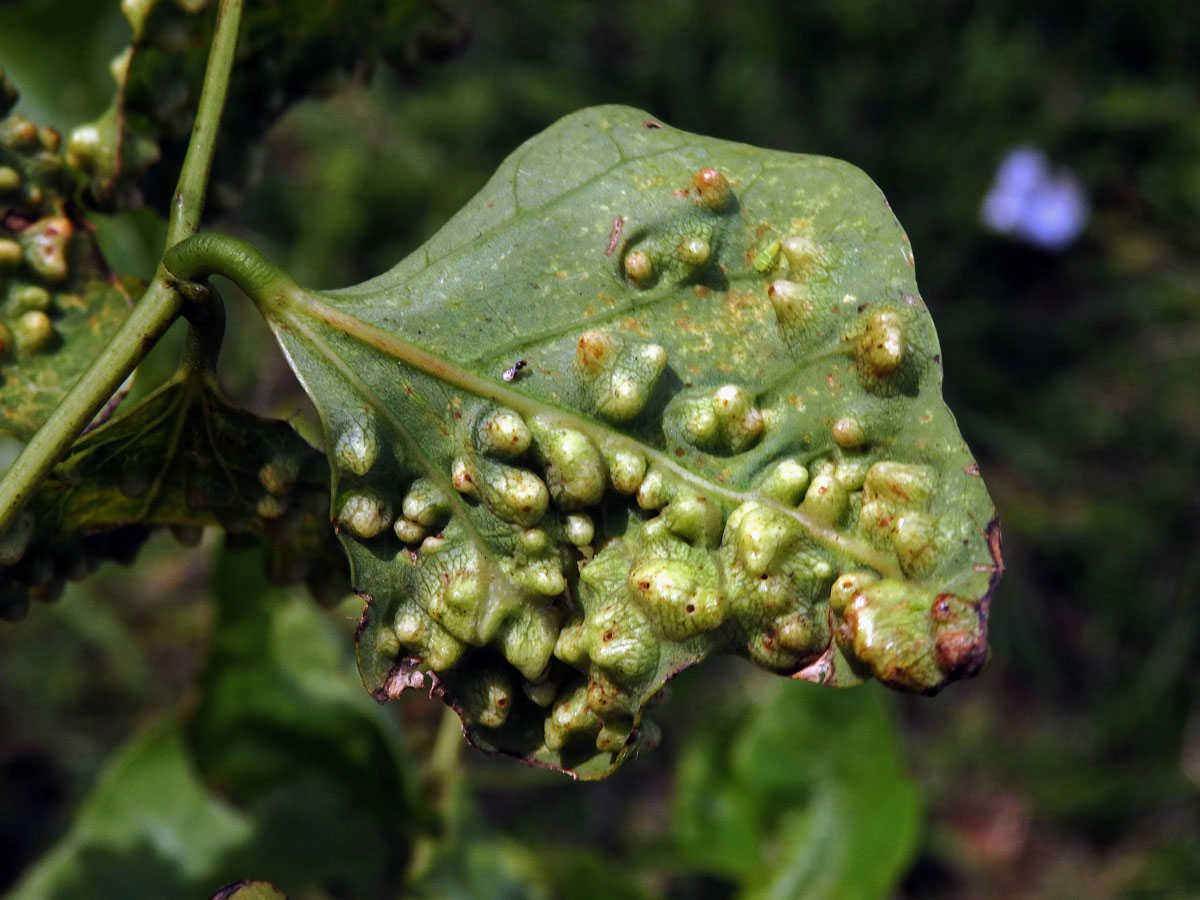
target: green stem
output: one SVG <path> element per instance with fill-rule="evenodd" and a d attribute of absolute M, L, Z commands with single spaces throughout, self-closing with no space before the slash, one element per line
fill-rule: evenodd
<path fill-rule="evenodd" d="M 162 268 L 112 340 L 80 377 L 0 480 L 0 532 L 4 531 L 59 460 L 182 311 L 183 301 Z M 203 208 L 214 147 L 227 92 L 240 23 L 243 0 L 220 0 L 214 35 L 192 135 L 172 204 L 167 233 L 167 248 L 197 231 Z"/>
<path fill-rule="evenodd" d="M 226 98 L 239 34 L 243 0 L 220 0 L 205 76 L 191 135 L 175 193 L 169 218 L 166 244 L 168 248 L 197 231 L 203 210 L 213 155 Z"/>
<path fill-rule="evenodd" d="M 163 267 L 169 277 L 178 282 L 195 282 L 212 275 L 220 275 L 233 281 L 261 309 L 276 305 L 299 291 L 295 283 L 285 272 L 270 261 L 254 246 L 240 239 L 216 233 L 204 233 L 193 236 L 169 249 L 163 260 Z"/>
<path fill-rule="evenodd" d="M 451 846 L 457 836 L 453 821 L 458 803 L 461 749 L 465 743 L 461 722 L 457 713 L 448 705 L 443 711 L 434 743 L 425 768 L 425 786 L 428 802 L 441 819 L 441 827 L 438 833 L 421 835 L 415 840 L 407 875 L 407 884 L 412 885 L 428 873 L 434 863 L 439 847 Z"/>

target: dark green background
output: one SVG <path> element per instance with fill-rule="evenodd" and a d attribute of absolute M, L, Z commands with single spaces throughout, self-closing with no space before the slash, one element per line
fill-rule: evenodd
<path fill-rule="evenodd" d="M 1009 572 L 993 603 L 993 662 L 981 677 L 932 700 L 849 694 L 849 701 L 792 695 L 729 664 L 683 677 L 660 713 L 668 740 L 601 786 L 583 786 L 470 754 L 463 760 L 471 807 L 427 891 L 436 896 L 619 896 L 635 884 L 649 896 L 728 897 L 786 866 L 808 872 L 788 854 L 798 845 L 831 847 L 823 861 L 867 845 L 861 831 L 820 846 L 837 827 L 819 816 L 822 791 L 847 791 L 862 777 L 899 797 L 896 779 L 818 760 L 855 752 L 844 723 L 887 711 L 874 739 L 900 751 L 924 811 L 912 851 L 897 832 L 899 881 L 889 889 L 862 887 L 864 897 L 1190 897 L 1200 882 L 1200 536 L 1200 6 L 1169 2 L 775 2 L 447 2 L 473 35 L 464 52 L 446 62 L 339 88 L 333 98 L 300 104 L 269 133 L 260 181 L 218 226 L 252 238 L 308 285 L 333 288 L 376 274 L 416 246 L 476 190 L 507 151 L 563 114 L 594 102 L 628 102 L 687 130 L 777 148 L 843 157 L 867 171 L 882 188 L 913 241 L 921 290 L 942 336 L 947 396 L 1002 514 Z M 216 617 L 203 577 L 213 565 L 211 547 L 182 553 L 166 540 L 150 547 L 136 571 L 114 570 L 0 633 L 0 886 L 55 842 L 114 747 L 181 697 L 209 696 L 194 680 Z M 24 89 L 24 114 L 64 128 L 100 113 L 111 87 L 104 65 L 126 38 L 119 15 L 94 0 L 8 2 L 0 10 L 0 61 Z M 1045 254 L 984 232 L 977 212 L 1000 157 L 1016 143 L 1034 143 L 1079 175 L 1092 203 L 1092 219 L 1081 241 L 1060 254 Z M 264 371 L 261 335 L 245 306 L 232 302 L 225 377 L 245 403 L 283 417 L 306 415 L 280 359 Z M 735 760 L 778 703 L 791 704 L 808 751 L 797 763 L 785 738 L 764 762 L 799 774 L 773 804 L 751 804 Z M 103 223 L 101 236 L 118 266 L 145 274 L 161 240 L 146 213 Z M 363 848 L 359 880 L 320 881 L 327 896 L 365 896 L 394 882 L 404 854 Z M 392 711 L 419 770 L 438 711 L 417 697 Z M 708 821 L 688 802 L 726 789 L 733 819 Z M 345 778 L 319 802 L 356 804 L 356 781 Z M 235 580 L 246 604 L 262 602 L 250 576 Z M 306 757 L 318 769 L 329 764 L 333 738 Z M 350 604 L 334 615 L 349 648 Z M 357 811 L 355 828 L 389 816 Z M 810 832 L 795 823 L 795 810 L 809 810 Z M 258 797 L 259 823 L 277 808 Z M 380 765 L 360 758 L 338 772 Z"/>

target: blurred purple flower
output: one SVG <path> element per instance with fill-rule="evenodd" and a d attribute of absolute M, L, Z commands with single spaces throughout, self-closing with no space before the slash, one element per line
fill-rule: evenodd
<path fill-rule="evenodd" d="M 1011 150 L 1001 162 L 992 185 L 982 204 L 980 221 L 989 229 L 1045 250 L 1054 251 L 1063 250 L 1077 239 L 1086 224 L 1089 213 L 1087 201 L 1077 177 L 1068 170 L 1053 171 L 1045 154 L 1037 148 L 1024 146 Z"/>

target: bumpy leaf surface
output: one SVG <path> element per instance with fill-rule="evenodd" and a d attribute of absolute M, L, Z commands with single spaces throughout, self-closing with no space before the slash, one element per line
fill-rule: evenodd
<path fill-rule="evenodd" d="M 346 563 L 328 528 L 328 471 L 324 458 L 286 423 L 262 419 L 229 404 L 220 391 L 211 372 L 200 370 L 181 374 L 135 406 L 79 440 L 0 541 L 0 617 L 19 618 L 33 601 L 53 600 L 61 592 L 64 580 L 82 578 L 107 558 L 129 563 L 153 527 L 172 527 L 184 538 L 206 526 L 221 526 L 231 534 L 259 541 L 266 546 L 269 571 L 278 582 L 308 580 L 316 589 L 326 583 L 341 584 Z"/>
<path fill-rule="evenodd" d="M 264 131 L 292 102 L 328 87 L 340 72 L 365 71 L 378 59 L 403 69 L 448 52 L 463 39 L 461 24 L 427 0 L 345 0 L 336 4 L 291 0 L 247 4 L 239 37 L 238 77 L 230 86 L 222 135 L 214 162 L 214 201 L 229 207 L 257 166 L 256 147 Z M 112 105 L 97 120 L 74 129 L 67 143 L 71 161 L 88 174 L 90 201 L 105 209 L 135 208 L 147 202 L 165 212 L 188 143 L 212 35 L 217 3 L 210 0 L 132 0 L 121 5 L 132 30 L 130 45 L 110 64 L 116 88 Z"/>
<path fill-rule="evenodd" d="M 60 137 L 51 129 L 41 128 L 19 115 L 0 119 L 0 432 L 28 440 L 126 317 L 137 285 L 114 276 L 105 264 L 93 236 L 70 203 L 73 181 L 59 154 Z M 16 102 L 16 94 L 0 69 L 0 117 L 5 116 Z"/>
<path fill-rule="evenodd" d="M 910 244 L 879 191 L 863 173 L 840 161 L 762 150 L 679 132 L 636 110 L 607 106 L 573 114 L 516 150 L 474 200 L 421 249 L 383 276 L 353 288 L 321 294 L 288 289 L 263 303 L 268 317 L 323 417 L 334 475 L 332 514 L 352 561 L 355 584 L 368 601 L 357 640 L 366 685 L 382 700 L 431 675 L 477 745 L 590 778 L 602 777 L 655 735 L 642 706 L 675 673 L 716 652 L 738 654 L 774 672 L 839 685 L 873 675 L 894 688 L 928 693 L 979 670 L 985 659 L 987 602 L 1001 566 L 992 504 L 940 392 L 941 362 L 935 331 L 916 289 Z"/>

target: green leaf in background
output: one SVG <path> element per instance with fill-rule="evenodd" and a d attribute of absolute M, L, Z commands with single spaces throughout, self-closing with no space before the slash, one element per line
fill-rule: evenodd
<path fill-rule="evenodd" d="M 239 39 L 238 76 L 231 85 L 214 164 L 213 195 L 218 206 L 231 206 L 258 168 L 258 143 L 266 129 L 296 100 L 328 89 L 340 74 L 367 72 L 378 60 L 404 70 L 451 53 L 464 39 L 462 23 L 428 0 L 357 0 L 335 3 L 284 0 L 247 5 Z M 102 209 L 133 209 L 147 202 L 164 212 L 190 136 L 217 4 L 206 0 L 143 0 L 121 5 L 132 31 L 130 45 L 112 61 L 111 70 L 117 87 L 112 105 L 97 119 L 74 130 L 67 141 L 71 162 L 89 175 L 89 198 Z"/>
<path fill-rule="evenodd" d="M 369 597 L 357 640 L 364 681 L 381 700 L 434 675 L 434 686 L 461 714 L 476 745 L 589 778 L 603 777 L 655 733 L 641 718 L 642 705 L 674 674 L 715 652 L 736 653 L 771 671 L 837 685 L 872 675 L 894 688 L 928 693 L 979 670 L 985 660 L 987 604 L 1001 568 L 994 509 L 942 396 L 937 337 L 915 284 L 909 243 L 878 189 L 856 168 L 834 160 L 767 151 L 682 133 L 637 110 L 601 106 L 572 115 L 516 150 L 474 200 L 421 249 L 384 275 L 353 288 L 322 293 L 300 290 L 284 276 L 259 269 L 258 301 L 322 417 L 334 476 L 333 517 L 351 557 L 356 588 Z M 262 258 L 224 238 L 201 236 L 167 263 L 245 275 Z"/>
<path fill-rule="evenodd" d="M 93 235 L 72 204 L 73 180 L 59 153 L 59 134 L 17 115 L 7 116 L 18 96 L 0 68 L 0 118 L 0 147 L 0 433 L 28 440 L 124 320 L 138 287 L 130 280 L 118 278 L 106 266 Z"/>
<path fill-rule="evenodd" d="M 915 850 L 920 821 L 917 790 L 905 774 L 893 723 L 881 693 L 870 688 L 836 693 L 798 684 L 779 684 L 764 702 L 721 728 L 699 731 L 695 742 L 685 748 L 678 768 L 673 819 L 675 853 L 681 867 L 714 875 L 739 886 L 737 896 L 746 900 L 873 900 L 886 895 L 910 863 Z"/>
<path fill-rule="evenodd" d="M 28 874 L 9 896 L 11 900 L 33 900 L 131 896 L 182 897 L 187 886 L 200 890 L 214 883 L 210 876 L 223 856 L 250 840 L 255 829 L 252 820 L 206 789 L 189 757 L 179 721 L 171 717 L 132 739 L 109 764 L 81 807 L 70 831 Z"/>
<path fill-rule="evenodd" d="M 427 820 L 411 799 L 409 763 L 396 723 L 362 692 L 343 636 L 309 601 L 270 592 L 254 554 L 223 555 L 217 574 L 219 611 L 209 660 L 190 714 L 170 717 L 132 739 L 107 768 L 82 805 L 71 830 L 27 875 L 10 896 L 14 900 L 120 897 L 191 898 L 210 895 L 222 885 L 248 877 L 264 877 L 294 897 L 335 886 L 339 896 L 367 899 L 395 895 L 401 887 L 411 834 Z M 278 764 L 267 776 L 261 767 Z"/>
<path fill-rule="evenodd" d="M 0 615 L 19 619 L 31 601 L 56 599 L 65 579 L 80 579 L 107 558 L 130 562 L 152 527 L 172 527 L 183 540 L 198 539 L 200 527 L 220 526 L 233 535 L 261 542 L 267 549 L 267 564 L 276 582 L 308 581 L 320 596 L 330 587 L 341 596 L 346 590 L 344 557 L 328 527 L 328 471 L 324 458 L 285 422 L 262 419 L 227 402 L 212 371 L 184 371 L 136 405 L 81 439 L 52 473 L 0 544 Z"/>

